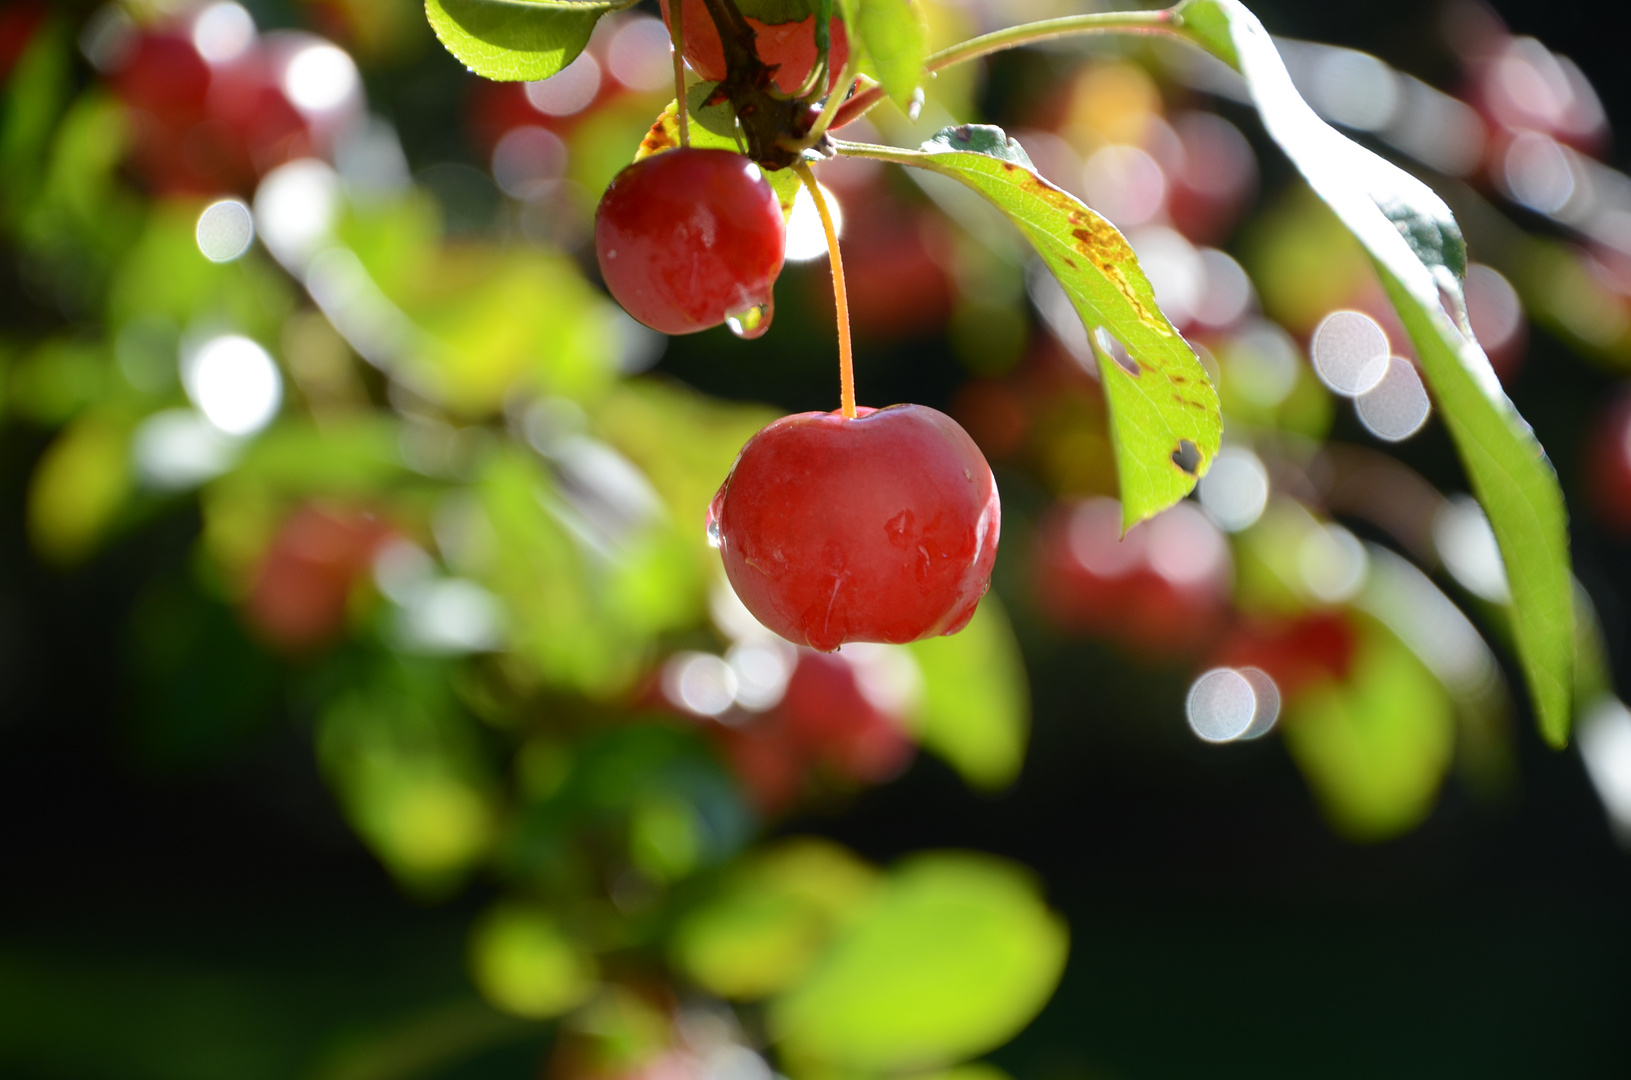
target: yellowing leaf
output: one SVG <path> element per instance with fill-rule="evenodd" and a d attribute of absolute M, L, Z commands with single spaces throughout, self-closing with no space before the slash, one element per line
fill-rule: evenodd
<path fill-rule="evenodd" d="M 1208 469 L 1221 443 L 1222 420 L 1217 395 L 1193 350 L 1159 310 L 1152 287 L 1128 242 L 1107 220 L 1040 176 L 1021 147 L 997 128 L 977 124 L 944 129 L 917 151 L 839 142 L 840 154 L 873 158 L 930 170 L 954 178 L 984 196 L 1017 226 L 1057 278 L 1095 343 L 1099 371 L 1108 403 L 1125 526 L 1129 527 L 1182 499 Z"/>

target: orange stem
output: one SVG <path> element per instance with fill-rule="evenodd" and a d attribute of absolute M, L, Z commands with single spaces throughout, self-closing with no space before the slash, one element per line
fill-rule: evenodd
<path fill-rule="evenodd" d="M 826 236 L 833 279 L 839 349 L 841 392 L 841 411 L 845 417 L 853 419 L 857 417 L 853 370 L 853 360 L 847 296 L 841 256 L 836 229 L 826 200 L 807 163 L 800 159 L 793 167 L 810 194 L 817 210 Z"/>

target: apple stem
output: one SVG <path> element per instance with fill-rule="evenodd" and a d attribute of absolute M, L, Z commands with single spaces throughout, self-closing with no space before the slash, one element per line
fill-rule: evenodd
<path fill-rule="evenodd" d="M 840 362 L 841 410 L 845 417 L 853 419 L 857 416 L 854 382 L 852 348 L 846 288 L 838 237 L 827 202 L 808 164 L 801 159 L 792 165 L 811 196 L 821 221 L 826 237 L 833 280 Z"/>
<path fill-rule="evenodd" d="M 690 145 L 687 96 L 684 74 L 685 62 L 683 52 L 684 35 L 683 20 L 683 10 L 684 0 L 673 0 L 673 16 L 670 29 L 675 83 L 677 117 L 680 146 L 687 149 Z"/>

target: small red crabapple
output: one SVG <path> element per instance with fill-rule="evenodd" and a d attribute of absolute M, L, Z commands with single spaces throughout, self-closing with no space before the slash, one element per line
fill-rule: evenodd
<path fill-rule="evenodd" d="M 784 263 L 785 223 L 779 200 L 756 165 L 741 155 L 721 150 L 684 148 L 658 153 L 630 164 L 612 181 L 597 208 L 595 230 L 597 258 L 607 289 L 629 314 L 651 328 L 670 334 L 690 333 L 719 325 L 730 315 L 771 303 L 773 285 Z"/>
<path fill-rule="evenodd" d="M 778 24 L 768 24 L 749 15 L 746 20 L 755 32 L 755 51 L 762 62 L 776 69 L 773 79 L 776 89 L 785 94 L 797 94 L 810 74 L 818 57 L 814 37 L 815 16 L 812 11 L 800 20 L 790 19 Z M 713 82 L 723 81 L 727 73 L 722 40 L 704 0 L 684 0 L 684 52 L 686 61 L 703 79 Z M 841 18 L 834 14 L 830 20 L 827 90 L 831 90 L 848 59 L 849 50 L 845 26 Z M 662 15 L 666 25 L 672 26 L 672 0 L 661 0 Z"/>
<path fill-rule="evenodd" d="M 741 601 L 766 627 L 794 642 L 828 653 L 846 642 L 902 643 L 961 630 L 988 588 L 1000 531 L 1000 504 L 993 475 L 978 447 L 952 418 L 922 405 L 897 405 L 882 410 L 860 409 L 856 417 L 814 412 L 783 417 L 763 429 L 746 443 L 709 509 L 709 534 L 720 547 L 727 576 Z"/>

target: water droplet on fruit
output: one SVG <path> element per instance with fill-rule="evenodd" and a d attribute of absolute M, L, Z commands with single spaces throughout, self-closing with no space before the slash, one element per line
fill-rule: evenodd
<path fill-rule="evenodd" d="M 733 334 L 745 340 L 757 339 L 769 330 L 773 317 L 773 304 L 769 302 L 726 315 L 725 323 Z"/>
<path fill-rule="evenodd" d="M 722 547 L 722 535 L 717 513 L 717 499 L 715 503 L 711 503 L 706 514 L 706 533 L 711 548 L 718 549 Z"/>

